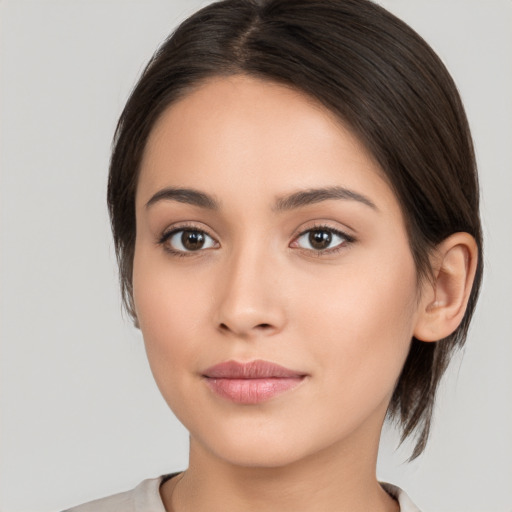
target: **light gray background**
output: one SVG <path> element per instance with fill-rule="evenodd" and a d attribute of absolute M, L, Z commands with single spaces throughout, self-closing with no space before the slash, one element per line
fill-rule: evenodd
<path fill-rule="evenodd" d="M 110 141 L 118 115 L 146 60 L 177 22 L 206 2 L 195 0 L 103 0 L 0 0 L 0 170 L 0 314 L 1 328 L 0 377 L 1 403 L 0 510 L 4 512 L 47 512 L 132 487 L 143 479 L 187 467 L 187 435 L 160 397 L 146 363 L 140 334 L 121 316 L 115 264 L 105 204 L 105 191 Z M 512 204 L 512 3 L 508 0 L 381 0 L 382 4 L 403 18 L 425 37 L 446 62 L 460 88 L 474 134 L 481 175 L 487 265 L 484 289 L 464 357 L 456 359 L 440 392 L 434 427 L 426 454 L 412 464 L 402 464 L 407 450 L 392 451 L 396 433 L 385 430 L 378 477 L 403 486 L 425 512 L 503 512 L 512 510 L 512 272 L 510 268 Z"/>

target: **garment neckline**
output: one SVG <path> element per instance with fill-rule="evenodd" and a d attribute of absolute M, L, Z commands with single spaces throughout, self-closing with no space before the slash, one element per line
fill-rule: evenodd
<path fill-rule="evenodd" d="M 379 482 L 381 486 L 394 500 L 398 502 L 400 508 L 400 512 L 421 512 L 405 492 L 405 491 L 396 485 L 386 482 Z M 161 496 L 160 489 L 163 484 L 175 477 L 183 473 L 182 471 L 166 474 L 154 480 L 161 480 L 157 488 L 159 497 L 162 503 L 162 509 L 165 510 Z"/>

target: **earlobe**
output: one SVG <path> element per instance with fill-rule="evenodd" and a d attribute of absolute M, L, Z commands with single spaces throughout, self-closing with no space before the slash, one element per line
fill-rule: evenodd
<path fill-rule="evenodd" d="M 432 258 L 433 276 L 432 280 L 425 282 L 420 303 L 419 314 L 414 331 L 414 336 L 421 341 L 437 341 L 450 335 L 457 329 L 465 313 L 474 280 L 477 265 L 478 251 L 474 238 L 468 233 L 459 232 L 452 235 L 438 245 Z"/>

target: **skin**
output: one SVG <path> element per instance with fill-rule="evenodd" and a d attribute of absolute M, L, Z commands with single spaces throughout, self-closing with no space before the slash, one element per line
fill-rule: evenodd
<path fill-rule="evenodd" d="M 386 410 L 415 331 L 424 327 L 424 305 L 400 207 L 376 162 L 353 134 L 316 101 L 290 88 L 244 76 L 211 79 L 166 110 L 151 132 L 142 163 L 136 198 L 137 230 L 133 278 L 135 307 L 153 374 L 167 403 L 190 432 L 190 467 L 179 480 L 172 479 L 160 489 L 166 510 L 187 511 L 385 511 L 398 510 L 398 504 L 379 487 L 375 474 L 379 437 Z M 216 396 L 205 384 L 200 372 L 227 359 L 245 362 L 262 359 L 308 374 L 299 386 L 258 405 L 240 405 Z M 366 198 L 333 198 L 283 209 L 282 199 L 301 191 L 342 187 Z M 179 235 L 160 244 L 164 232 L 185 226 L 207 233 L 205 248 L 178 255 L 165 249 L 178 249 Z M 219 204 L 217 209 L 169 198 L 150 199 L 167 187 L 192 189 L 208 195 Z M 332 229 L 347 233 L 348 239 L 335 237 L 326 251 L 307 246 L 307 231 Z"/>

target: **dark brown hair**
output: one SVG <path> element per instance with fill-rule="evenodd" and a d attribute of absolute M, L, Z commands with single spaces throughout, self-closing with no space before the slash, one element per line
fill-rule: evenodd
<path fill-rule="evenodd" d="M 482 278 L 482 239 L 479 215 L 479 191 L 472 140 L 462 103 L 454 83 L 442 62 L 424 40 L 404 23 L 381 7 L 367 0 L 225 0 L 207 6 L 182 23 L 153 56 L 132 93 L 120 118 L 113 145 L 108 191 L 108 202 L 124 300 L 128 312 L 135 318 L 132 294 L 132 270 L 136 232 L 135 215 L 135 198 L 140 162 L 149 134 L 157 119 L 168 106 L 210 77 L 237 74 L 245 74 L 291 86 L 310 95 L 338 116 L 363 142 L 380 165 L 399 201 L 406 220 L 409 240 L 420 280 L 430 276 L 429 254 L 436 245 L 455 232 L 468 232 L 476 239 L 479 255 L 475 281 L 464 318 L 455 333 L 436 343 L 424 343 L 414 338 L 387 414 L 402 426 L 403 439 L 415 432 L 418 436 L 412 459 L 423 451 L 428 437 L 436 390 L 455 347 L 464 345 Z"/>

